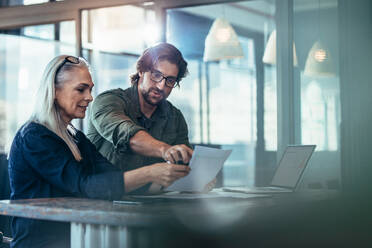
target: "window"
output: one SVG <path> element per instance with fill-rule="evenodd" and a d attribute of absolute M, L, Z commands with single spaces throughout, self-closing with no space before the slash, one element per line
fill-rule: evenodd
<path fill-rule="evenodd" d="M 10 6 L 23 5 L 28 5 L 44 3 L 50 1 L 48 0 L 7 0 L 9 1 L 5 1 L 4 5 Z"/>
<path fill-rule="evenodd" d="M 50 24 L 49 25 L 31 26 L 13 30 L 8 30 L 5 32 L 13 34 L 0 34 L 0 109 L 0 152 L 7 152 L 10 148 L 11 143 L 15 134 L 18 129 L 30 116 L 35 98 L 35 94 L 38 88 L 43 71 L 48 62 L 57 55 L 62 54 L 76 54 L 74 45 L 57 41 L 56 42 L 50 33 L 54 34 L 54 25 Z M 75 32 L 71 29 L 72 35 L 73 37 Z"/>
<path fill-rule="evenodd" d="M 158 41 L 160 37 L 159 31 L 154 24 L 155 22 L 155 14 L 153 10 L 141 6 L 141 7 L 126 5 L 127 6 L 122 6 L 90 10 L 86 10 L 82 12 L 83 22 L 83 46 L 86 48 L 91 48 L 102 51 L 117 53 L 139 54 L 150 45 Z"/>
<path fill-rule="evenodd" d="M 340 124 L 341 120 L 340 97 L 340 85 L 338 68 L 339 54 L 339 33 L 338 1 L 332 0 L 326 2 L 320 1 L 310 1 L 307 5 L 299 0 L 294 0 L 294 21 L 293 34 L 298 56 L 298 65 L 294 75 L 294 84 L 300 86 L 299 91 L 300 112 L 298 117 L 300 128 L 300 142 L 303 144 L 317 144 L 316 151 L 311 158 L 307 173 L 304 179 L 304 184 L 311 184 L 315 182 L 327 188 L 328 182 L 340 182 Z M 319 44 L 320 41 L 321 47 L 316 48 L 315 44 Z M 317 55 L 314 60 L 311 60 L 313 55 Z M 319 52 L 312 53 L 314 49 Z M 327 62 L 332 62 L 326 66 Z"/>
<path fill-rule="evenodd" d="M 95 85 L 93 92 L 94 97 L 104 91 L 111 89 L 120 88 L 124 89 L 130 86 L 129 76 L 136 71 L 135 64 L 138 58 L 145 48 L 157 42 L 160 36 L 158 29 L 154 26 L 155 18 L 154 12 L 150 6 L 139 6 L 128 5 L 114 7 L 89 10 L 82 11 L 82 30 L 83 52 L 84 57 L 87 58 L 91 65 L 93 78 Z M 87 114 L 82 126 L 87 127 Z"/>
<path fill-rule="evenodd" d="M 255 185 L 256 152 L 257 142 L 264 143 L 264 141 L 258 141 L 258 129 L 265 133 L 265 138 L 271 141 L 270 148 L 275 150 L 276 140 L 276 103 L 270 99 L 270 105 L 266 106 L 267 102 L 258 104 L 258 92 L 262 98 L 264 93 L 258 91 L 257 85 L 265 85 L 265 93 L 269 92 L 272 98 L 276 97 L 275 70 L 269 82 L 264 76 L 257 77 L 258 73 L 264 74 L 262 59 L 264 43 L 264 27 L 273 24 L 274 3 L 259 1 L 247 1 L 243 2 L 211 5 L 172 9 L 167 10 L 167 41 L 173 44 L 180 49 L 189 64 L 190 75 L 182 80 L 180 90 L 173 90 L 169 100 L 184 113 L 190 130 L 190 139 L 192 143 L 220 144 L 224 149 L 234 149 L 223 169 L 224 179 L 224 185 Z M 217 62 L 203 62 L 204 42 L 214 19 L 221 16 L 230 22 L 237 33 L 244 52 L 244 58 Z M 257 120 L 258 112 L 268 118 L 271 124 L 259 126 Z M 187 25 L 188 29 L 182 28 Z M 262 81 L 257 81 L 258 77 Z"/>

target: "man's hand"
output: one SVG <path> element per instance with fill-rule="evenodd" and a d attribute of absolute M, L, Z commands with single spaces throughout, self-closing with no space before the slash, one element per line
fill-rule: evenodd
<path fill-rule="evenodd" d="M 176 145 L 172 146 L 162 141 L 158 140 L 154 138 L 148 133 L 146 131 L 140 130 L 130 139 L 130 147 L 133 152 L 144 156 L 151 157 L 155 157 L 162 158 L 166 161 L 176 164 L 177 162 L 181 161 L 185 164 L 189 163 L 192 155 L 193 150 L 184 144 Z"/>
<path fill-rule="evenodd" d="M 164 187 L 165 188 L 171 185 L 174 181 L 187 175 L 188 175 L 189 171 L 191 170 L 189 166 L 181 165 L 166 163 L 158 163 L 150 166 L 149 165 L 151 181 Z"/>
<path fill-rule="evenodd" d="M 170 147 L 163 152 L 163 156 L 162 156 L 165 161 L 168 161 L 172 163 L 178 163 L 176 162 L 181 161 L 185 164 L 188 164 L 191 158 L 193 151 L 192 149 L 187 146 L 183 144 L 179 145 L 175 145 Z"/>

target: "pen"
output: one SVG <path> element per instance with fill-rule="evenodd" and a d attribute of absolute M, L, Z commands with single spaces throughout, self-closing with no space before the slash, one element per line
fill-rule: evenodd
<path fill-rule="evenodd" d="M 178 161 L 173 164 L 184 165 L 188 166 L 190 164 L 186 163 L 185 163 L 181 160 Z M 171 164 L 171 162 L 170 161 L 166 161 L 166 163 Z"/>
<path fill-rule="evenodd" d="M 117 201 L 113 201 L 114 204 L 119 204 L 134 205 L 140 205 L 143 203 L 136 201 L 129 201 L 123 200 L 119 200 Z"/>

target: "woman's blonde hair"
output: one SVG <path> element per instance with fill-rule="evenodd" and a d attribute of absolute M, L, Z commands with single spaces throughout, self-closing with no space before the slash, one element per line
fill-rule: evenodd
<path fill-rule="evenodd" d="M 55 133 L 66 142 L 74 157 L 78 161 L 82 160 L 81 154 L 72 136 L 68 133 L 66 124 L 62 119 L 58 105 L 55 100 L 56 93 L 56 89 L 62 87 L 65 82 L 64 77 L 63 78 L 65 72 L 70 71 L 76 68 L 87 68 L 89 71 L 89 66 L 85 59 L 66 55 L 60 55 L 51 60 L 46 67 L 43 74 L 37 94 L 36 102 L 34 110 L 30 120 L 43 125 Z M 67 60 L 68 57 L 76 59 L 77 63 L 72 63 Z"/>

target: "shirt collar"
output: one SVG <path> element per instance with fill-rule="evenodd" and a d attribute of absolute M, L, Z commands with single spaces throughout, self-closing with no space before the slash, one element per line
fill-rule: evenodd
<path fill-rule="evenodd" d="M 82 137 L 81 135 L 82 135 L 80 131 L 79 133 L 79 130 L 74 127 L 70 122 L 67 126 L 67 131 L 71 136 L 73 139 L 75 143 L 79 143 L 81 141 Z"/>
<path fill-rule="evenodd" d="M 67 130 L 71 136 L 74 136 L 72 137 L 76 136 L 76 135 L 78 131 L 70 122 L 67 126 Z"/>
<path fill-rule="evenodd" d="M 137 84 L 133 84 L 131 87 L 130 91 L 131 97 L 133 100 L 134 105 L 135 109 L 135 111 L 134 111 L 137 118 L 140 118 L 142 115 L 140 108 L 138 92 L 138 89 Z"/>
<path fill-rule="evenodd" d="M 134 98 L 134 104 L 135 102 L 136 109 L 135 113 L 137 118 L 139 118 L 143 115 L 140 109 L 140 106 L 138 92 L 138 88 L 137 84 L 133 84 L 131 88 L 131 95 L 133 100 Z M 158 116 L 164 118 L 167 116 L 168 105 L 166 100 L 164 101 L 163 101 L 159 104 L 154 113 L 153 116 Z"/>

